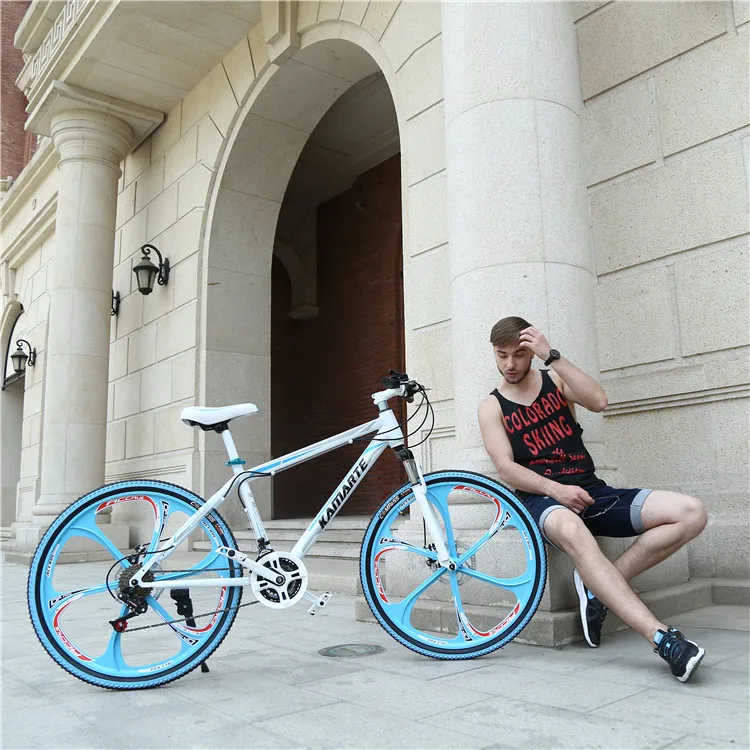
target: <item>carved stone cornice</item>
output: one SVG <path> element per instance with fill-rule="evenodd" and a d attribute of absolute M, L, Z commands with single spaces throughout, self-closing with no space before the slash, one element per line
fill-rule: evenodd
<path fill-rule="evenodd" d="M 165 119 L 162 112 L 87 90 L 55 80 L 37 107 L 31 114 L 26 125 L 27 130 L 44 135 L 52 135 L 52 122 L 59 113 L 71 110 L 95 111 L 124 122 L 131 128 L 133 133 L 130 148 L 134 148 L 149 135 Z"/>

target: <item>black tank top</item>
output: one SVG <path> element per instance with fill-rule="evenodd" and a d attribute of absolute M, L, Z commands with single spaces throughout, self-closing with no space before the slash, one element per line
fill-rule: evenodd
<path fill-rule="evenodd" d="M 505 398 L 496 388 L 492 393 L 499 401 L 503 414 L 503 420 L 511 445 L 515 462 L 545 477 L 560 483 L 585 486 L 600 482 L 596 476 L 594 463 L 582 440 L 583 430 L 576 421 L 565 398 L 546 370 L 541 370 L 542 386 L 537 398 L 528 407 Z M 523 497 L 529 493 L 519 492 Z"/>

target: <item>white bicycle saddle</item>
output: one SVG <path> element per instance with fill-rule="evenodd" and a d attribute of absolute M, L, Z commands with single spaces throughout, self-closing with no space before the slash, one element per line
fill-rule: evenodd
<path fill-rule="evenodd" d="M 250 403 L 239 404 L 213 408 L 207 407 L 188 407 L 182 410 L 181 415 L 181 419 L 187 426 L 200 426 L 204 428 L 212 428 L 217 425 L 225 424 L 234 419 L 239 417 L 246 416 L 259 411 L 257 405 Z"/>

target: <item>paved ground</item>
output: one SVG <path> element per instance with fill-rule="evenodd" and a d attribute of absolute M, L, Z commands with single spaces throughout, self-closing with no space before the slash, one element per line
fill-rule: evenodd
<path fill-rule="evenodd" d="M 748 748 L 748 608 L 716 606 L 679 615 L 672 621 L 708 650 L 702 666 L 691 683 L 681 684 L 670 675 L 668 668 L 632 631 L 610 636 L 597 651 L 578 644 L 555 650 L 514 644 L 479 660 L 446 663 L 420 657 L 391 640 L 378 626 L 354 621 L 354 598 L 335 596 L 326 611 L 313 618 L 306 615 L 306 603 L 281 612 L 255 606 L 241 610 L 232 632 L 210 661 L 210 674 L 195 673 L 159 689 L 129 693 L 106 691 L 76 680 L 53 663 L 35 639 L 26 613 L 25 594 L 26 567 L 5 563 L 2 570 L 2 748 L 352 748 Z M 324 647 L 348 643 L 376 643 L 385 649 L 382 653 L 360 658 L 328 658 L 317 654 Z"/>

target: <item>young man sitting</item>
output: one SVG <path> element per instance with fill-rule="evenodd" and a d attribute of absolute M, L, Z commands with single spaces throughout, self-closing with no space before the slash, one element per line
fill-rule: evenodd
<path fill-rule="evenodd" d="M 575 404 L 595 412 L 604 411 L 608 399 L 600 384 L 552 348 L 543 334 L 520 317 L 507 317 L 494 324 L 490 337 L 501 378 L 500 384 L 479 406 L 479 419 L 484 445 L 501 478 L 515 489 L 548 541 L 569 554 L 575 564 L 574 577 L 585 638 L 591 647 L 599 647 L 603 621 L 609 608 L 641 635 L 670 666 L 673 674 L 682 682 L 688 680 L 706 653 L 679 631 L 662 623 L 642 602 L 627 582 L 672 554 L 702 531 L 708 518 L 701 500 L 674 492 L 645 489 L 614 489 L 596 476 L 594 463 L 582 440 L 582 429 L 575 419 Z M 600 550 L 594 536 L 639 537 L 621 556 L 611 563 Z M 550 369 L 541 371 L 530 368 L 535 354 Z"/>

